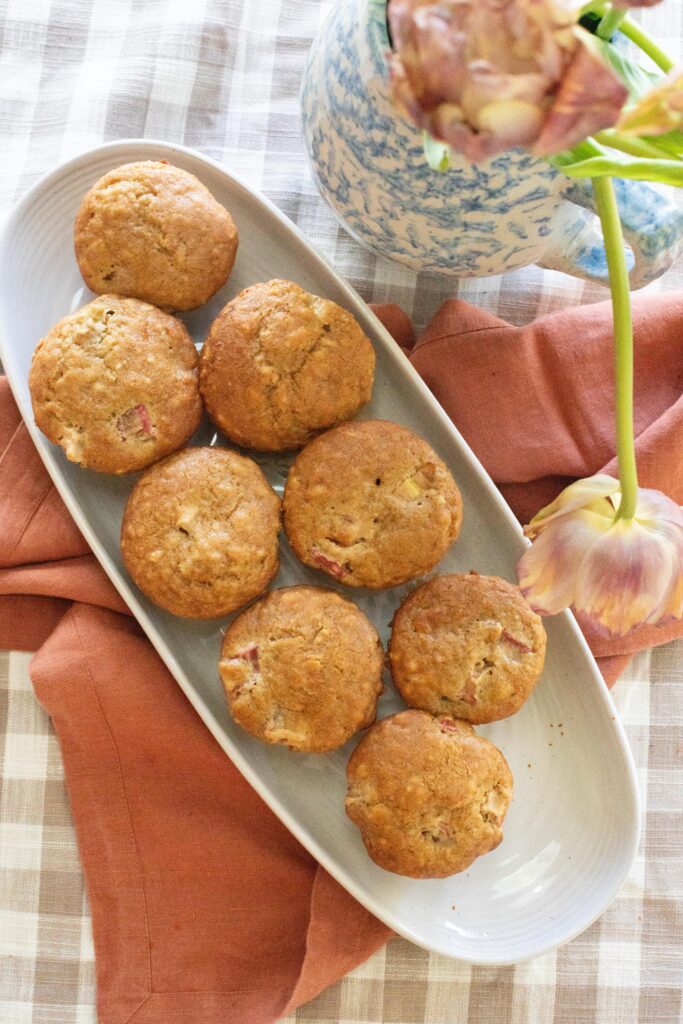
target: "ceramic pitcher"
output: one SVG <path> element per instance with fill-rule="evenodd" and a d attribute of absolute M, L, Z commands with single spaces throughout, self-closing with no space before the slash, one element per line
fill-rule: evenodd
<path fill-rule="evenodd" d="M 456 154 L 449 172 L 433 171 L 425 161 L 421 132 L 399 114 L 391 98 L 388 82 L 386 0 L 338 0 L 313 43 L 303 77 L 301 98 L 305 141 L 318 187 L 348 232 L 375 252 L 419 270 L 446 272 L 462 278 L 498 274 L 534 263 L 591 280 L 607 281 L 606 260 L 589 181 L 573 181 L 522 149 L 511 150 L 475 168 Z M 664 193 L 640 182 L 614 181 L 626 240 L 632 288 L 641 287 L 661 275 L 676 257 L 683 228 L 683 215 Z"/>

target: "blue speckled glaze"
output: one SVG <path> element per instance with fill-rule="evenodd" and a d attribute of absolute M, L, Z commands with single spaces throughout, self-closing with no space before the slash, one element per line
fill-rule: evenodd
<path fill-rule="evenodd" d="M 386 55 L 389 49 L 386 21 L 386 0 L 338 0 L 313 43 L 304 73 L 301 97 L 305 141 L 318 187 L 347 230 L 374 251 L 418 270 L 438 271 L 469 278 L 496 274 L 534 263 L 586 278 L 605 281 L 606 265 L 589 182 L 573 182 L 523 150 L 513 150 L 475 168 L 458 156 L 448 173 L 433 172 L 425 161 L 420 132 L 397 113 L 389 92 Z M 630 246 L 631 285 L 638 288 L 659 276 L 675 259 L 683 229 L 683 216 L 666 196 L 641 183 L 617 181 L 617 192 L 626 238 Z"/>

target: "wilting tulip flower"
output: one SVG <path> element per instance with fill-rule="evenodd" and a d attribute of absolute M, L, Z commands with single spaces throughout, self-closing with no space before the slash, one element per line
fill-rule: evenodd
<path fill-rule="evenodd" d="M 683 73 L 680 69 L 670 74 L 664 81 L 648 93 L 633 107 L 622 115 L 617 124 L 618 131 L 625 135 L 640 136 L 656 136 L 672 130 L 680 129 L 683 124 Z"/>
<path fill-rule="evenodd" d="M 628 93 L 601 55 L 592 36 L 577 24 L 579 5 L 571 0 L 389 0 L 388 14 L 394 52 L 389 60 L 393 97 L 415 124 L 476 163 L 514 146 L 525 146 L 541 157 L 573 147 L 592 133 L 615 124 Z"/>
<path fill-rule="evenodd" d="M 609 475 L 599 474 L 570 485 L 549 505 L 535 516 L 524 532 L 535 540 L 518 564 L 519 585 L 533 608 L 541 614 L 552 614 L 571 606 L 588 620 L 594 628 L 608 635 L 624 635 L 640 624 L 657 624 L 667 619 L 683 617 L 683 509 L 659 491 L 639 489 L 635 516 L 631 519 L 617 517 L 620 498 L 620 483 Z"/>

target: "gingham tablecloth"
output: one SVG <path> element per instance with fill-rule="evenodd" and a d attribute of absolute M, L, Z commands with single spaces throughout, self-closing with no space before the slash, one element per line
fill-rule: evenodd
<path fill-rule="evenodd" d="M 510 275 L 459 284 L 431 275 L 419 275 L 368 254 L 342 232 L 317 194 L 305 163 L 300 132 L 297 93 L 306 50 L 330 4 L 304 0 L 1 0 L 0 5 L 0 214 L 5 213 L 31 182 L 63 160 L 105 140 L 142 136 L 184 143 L 214 157 L 264 191 L 346 275 L 368 301 L 399 301 L 418 325 L 426 322 L 444 298 L 458 294 L 518 324 L 570 304 L 605 297 L 606 292 L 561 275 L 530 268 Z M 517 967 L 480 969 L 429 954 L 399 938 L 286 1021 L 331 1024 L 674 1024 L 681 1019 L 683 923 L 683 800 L 681 796 L 681 725 L 683 718 L 683 641 L 639 656 L 613 692 L 637 762 L 645 818 L 640 851 L 620 895 L 598 922 L 566 947 Z M 64 784 L 59 748 L 49 720 L 35 700 L 28 675 L 28 654 L 0 654 L 0 1024 L 88 1024 L 95 1021 L 93 950 L 89 914 Z M 675 57 L 682 41 L 683 0 L 667 0 L 646 14 L 648 27 Z M 651 288 L 682 287 L 682 263 Z"/>

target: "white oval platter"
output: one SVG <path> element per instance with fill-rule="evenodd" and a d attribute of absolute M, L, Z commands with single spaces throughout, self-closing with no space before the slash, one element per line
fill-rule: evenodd
<path fill-rule="evenodd" d="M 635 769 L 622 727 L 593 659 L 570 613 L 546 621 L 549 640 L 545 674 L 527 705 L 514 718 L 479 729 L 503 750 L 515 777 L 515 797 L 505 823 L 505 838 L 497 850 L 479 859 L 467 872 L 444 880 L 415 881 L 388 874 L 369 861 L 358 833 L 343 811 L 345 764 L 353 745 L 323 757 L 264 746 L 236 726 L 228 713 L 216 669 L 224 622 L 195 623 L 172 617 L 150 604 L 127 579 L 117 541 L 124 502 L 133 480 L 98 475 L 74 466 L 38 432 L 33 422 L 27 380 L 34 345 L 57 319 L 90 299 L 73 257 L 72 226 L 81 196 L 106 170 L 137 159 L 165 159 L 195 174 L 232 213 L 241 235 L 236 267 L 226 287 L 209 304 L 183 318 L 199 345 L 220 307 L 246 285 L 275 277 L 291 278 L 309 290 L 337 301 L 353 313 L 377 348 L 375 395 L 362 416 L 398 421 L 428 440 L 450 467 L 462 491 L 465 513 L 462 535 L 436 569 L 440 572 L 475 569 L 514 580 L 514 567 L 526 544 L 518 524 L 476 458 L 372 311 L 272 204 L 216 163 L 187 148 L 153 141 L 127 140 L 106 144 L 74 158 L 38 182 L 10 213 L 0 244 L 0 353 L 19 408 L 50 475 L 90 546 L 201 718 L 234 763 L 282 821 L 321 864 L 364 905 L 397 932 L 427 949 L 475 963 L 494 965 L 516 962 L 544 953 L 580 933 L 604 910 L 624 881 L 638 844 L 639 814 Z M 409 586 L 382 592 L 350 591 L 386 640 L 389 620 Z M 274 586 L 308 582 L 331 586 L 330 579 L 299 565 L 282 538 L 282 567 Z M 289 458 L 257 457 L 276 490 L 282 489 Z M 378 711 L 381 717 L 403 707 L 389 682 Z M 193 442 L 223 443 L 206 423 Z"/>

